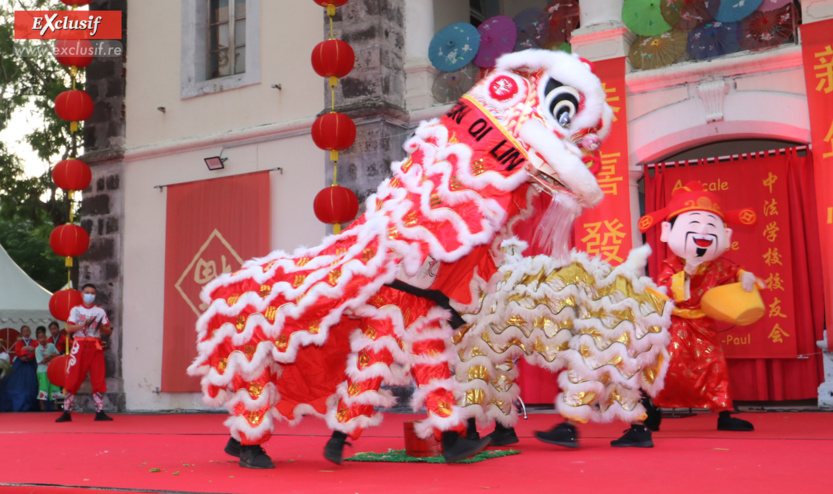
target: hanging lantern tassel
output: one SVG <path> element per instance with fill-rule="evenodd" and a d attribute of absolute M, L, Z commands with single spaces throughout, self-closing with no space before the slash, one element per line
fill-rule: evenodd
<path fill-rule="evenodd" d="M 65 261 L 65 267 L 70 268 L 73 266 L 73 258 L 70 256 L 66 256 Z"/>

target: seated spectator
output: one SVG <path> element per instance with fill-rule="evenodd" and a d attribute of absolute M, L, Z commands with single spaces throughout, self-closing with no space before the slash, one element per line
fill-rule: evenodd
<path fill-rule="evenodd" d="M 24 325 L 21 329 L 21 337 L 16 343 L 14 349 L 14 358 L 11 374 L 3 382 L 3 391 L 0 395 L 0 411 L 24 412 L 36 409 L 36 397 L 38 393 L 37 372 L 37 365 L 35 351 L 38 345 L 37 341 L 31 338 L 31 329 Z"/>
<path fill-rule="evenodd" d="M 58 351 L 53 343 L 47 339 L 46 332 L 46 328 L 41 326 L 36 329 L 36 334 L 38 345 L 35 350 L 37 364 L 37 377 L 39 389 L 37 398 L 41 412 L 54 409 L 52 402 L 61 397 L 60 389 L 49 381 L 47 374 L 48 363 L 55 357 L 59 355 Z"/>

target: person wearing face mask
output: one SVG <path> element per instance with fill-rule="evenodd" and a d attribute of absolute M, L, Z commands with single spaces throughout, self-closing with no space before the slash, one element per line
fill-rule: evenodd
<path fill-rule="evenodd" d="M 83 303 L 72 308 L 67 323 L 67 330 L 72 337 L 69 367 L 65 387 L 66 393 L 63 413 L 55 422 L 66 422 L 71 421 L 71 411 L 75 395 L 89 371 L 96 412 L 95 421 L 111 421 L 112 419 L 103 412 L 103 394 L 107 391 L 105 377 L 105 364 L 101 336 L 108 335 L 112 333 L 107 315 L 102 308 L 94 304 L 96 295 L 96 287 L 92 284 L 85 284 L 82 288 Z"/>
<path fill-rule="evenodd" d="M 676 408 L 705 408 L 719 413 L 717 430 L 750 431 L 755 429 L 750 422 L 729 415 L 734 408 L 729 387 L 730 383 L 727 363 L 712 319 L 706 316 L 701 306 L 701 300 L 706 291 L 721 285 L 740 282 L 744 291 L 751 292 L 756 284 L 765 289 L 765 285 L 756 276 L 720 256 L 730 247 L 732 229 L 725 227 L 726 222 L 752 226 L 756 221 L 756 214 L 750 209 L 724 211 L 716 194 L 703 190 L 700 183 L 695 181 L 675 190 L 667 207 L 640 218 L 639 229 L 644 233 L 654 226 L 661 225 L 660 241 L 667 243 L 672 255 L 662 263 L 662 270 L 656 278 L 657 285 L 668 288 L 675 303 L 672 318 L 669 368 L 665 380 L 665 386 L 652 402 L 657 406 Z M 645 424 L 654 430 L 659 430 L 659 410 L 646 406 L 649 414 Z"/>

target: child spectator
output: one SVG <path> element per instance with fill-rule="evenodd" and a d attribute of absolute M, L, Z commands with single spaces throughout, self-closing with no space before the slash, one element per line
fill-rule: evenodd
<path fill-rule="evenodd" d="M 36 334 L 38 345 L 35 350 L 37 365 L 37 377 L 39 389 L 37 398 L 41 412 L 52 408 L 51 403 L 47 406 L 48 402 L 54 401 L 56 398 L 60 398 L 60 393 L 59 388 L 51 383 L 47 376 L 47 370 L 49 362 L 55 357 L 59 355 L 58 351 L 53 343 L 48 340 L 46 334 L 46 328 L 41 326 L 36 329 Z"/>

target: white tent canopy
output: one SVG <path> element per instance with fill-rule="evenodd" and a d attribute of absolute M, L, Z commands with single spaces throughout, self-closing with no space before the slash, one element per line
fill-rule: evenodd
<path fill-rule="evenodd" d="M 29 277 L 9 256 L 5 249 L 0 244 L 0 329 L 9 328 L 19 330 L 22 325 L 28 325 L 34 331 L 35 327 L 40 325 L 47 326 L 53 319 L 49 311 L 49 302 L 52 294 Z"/>

